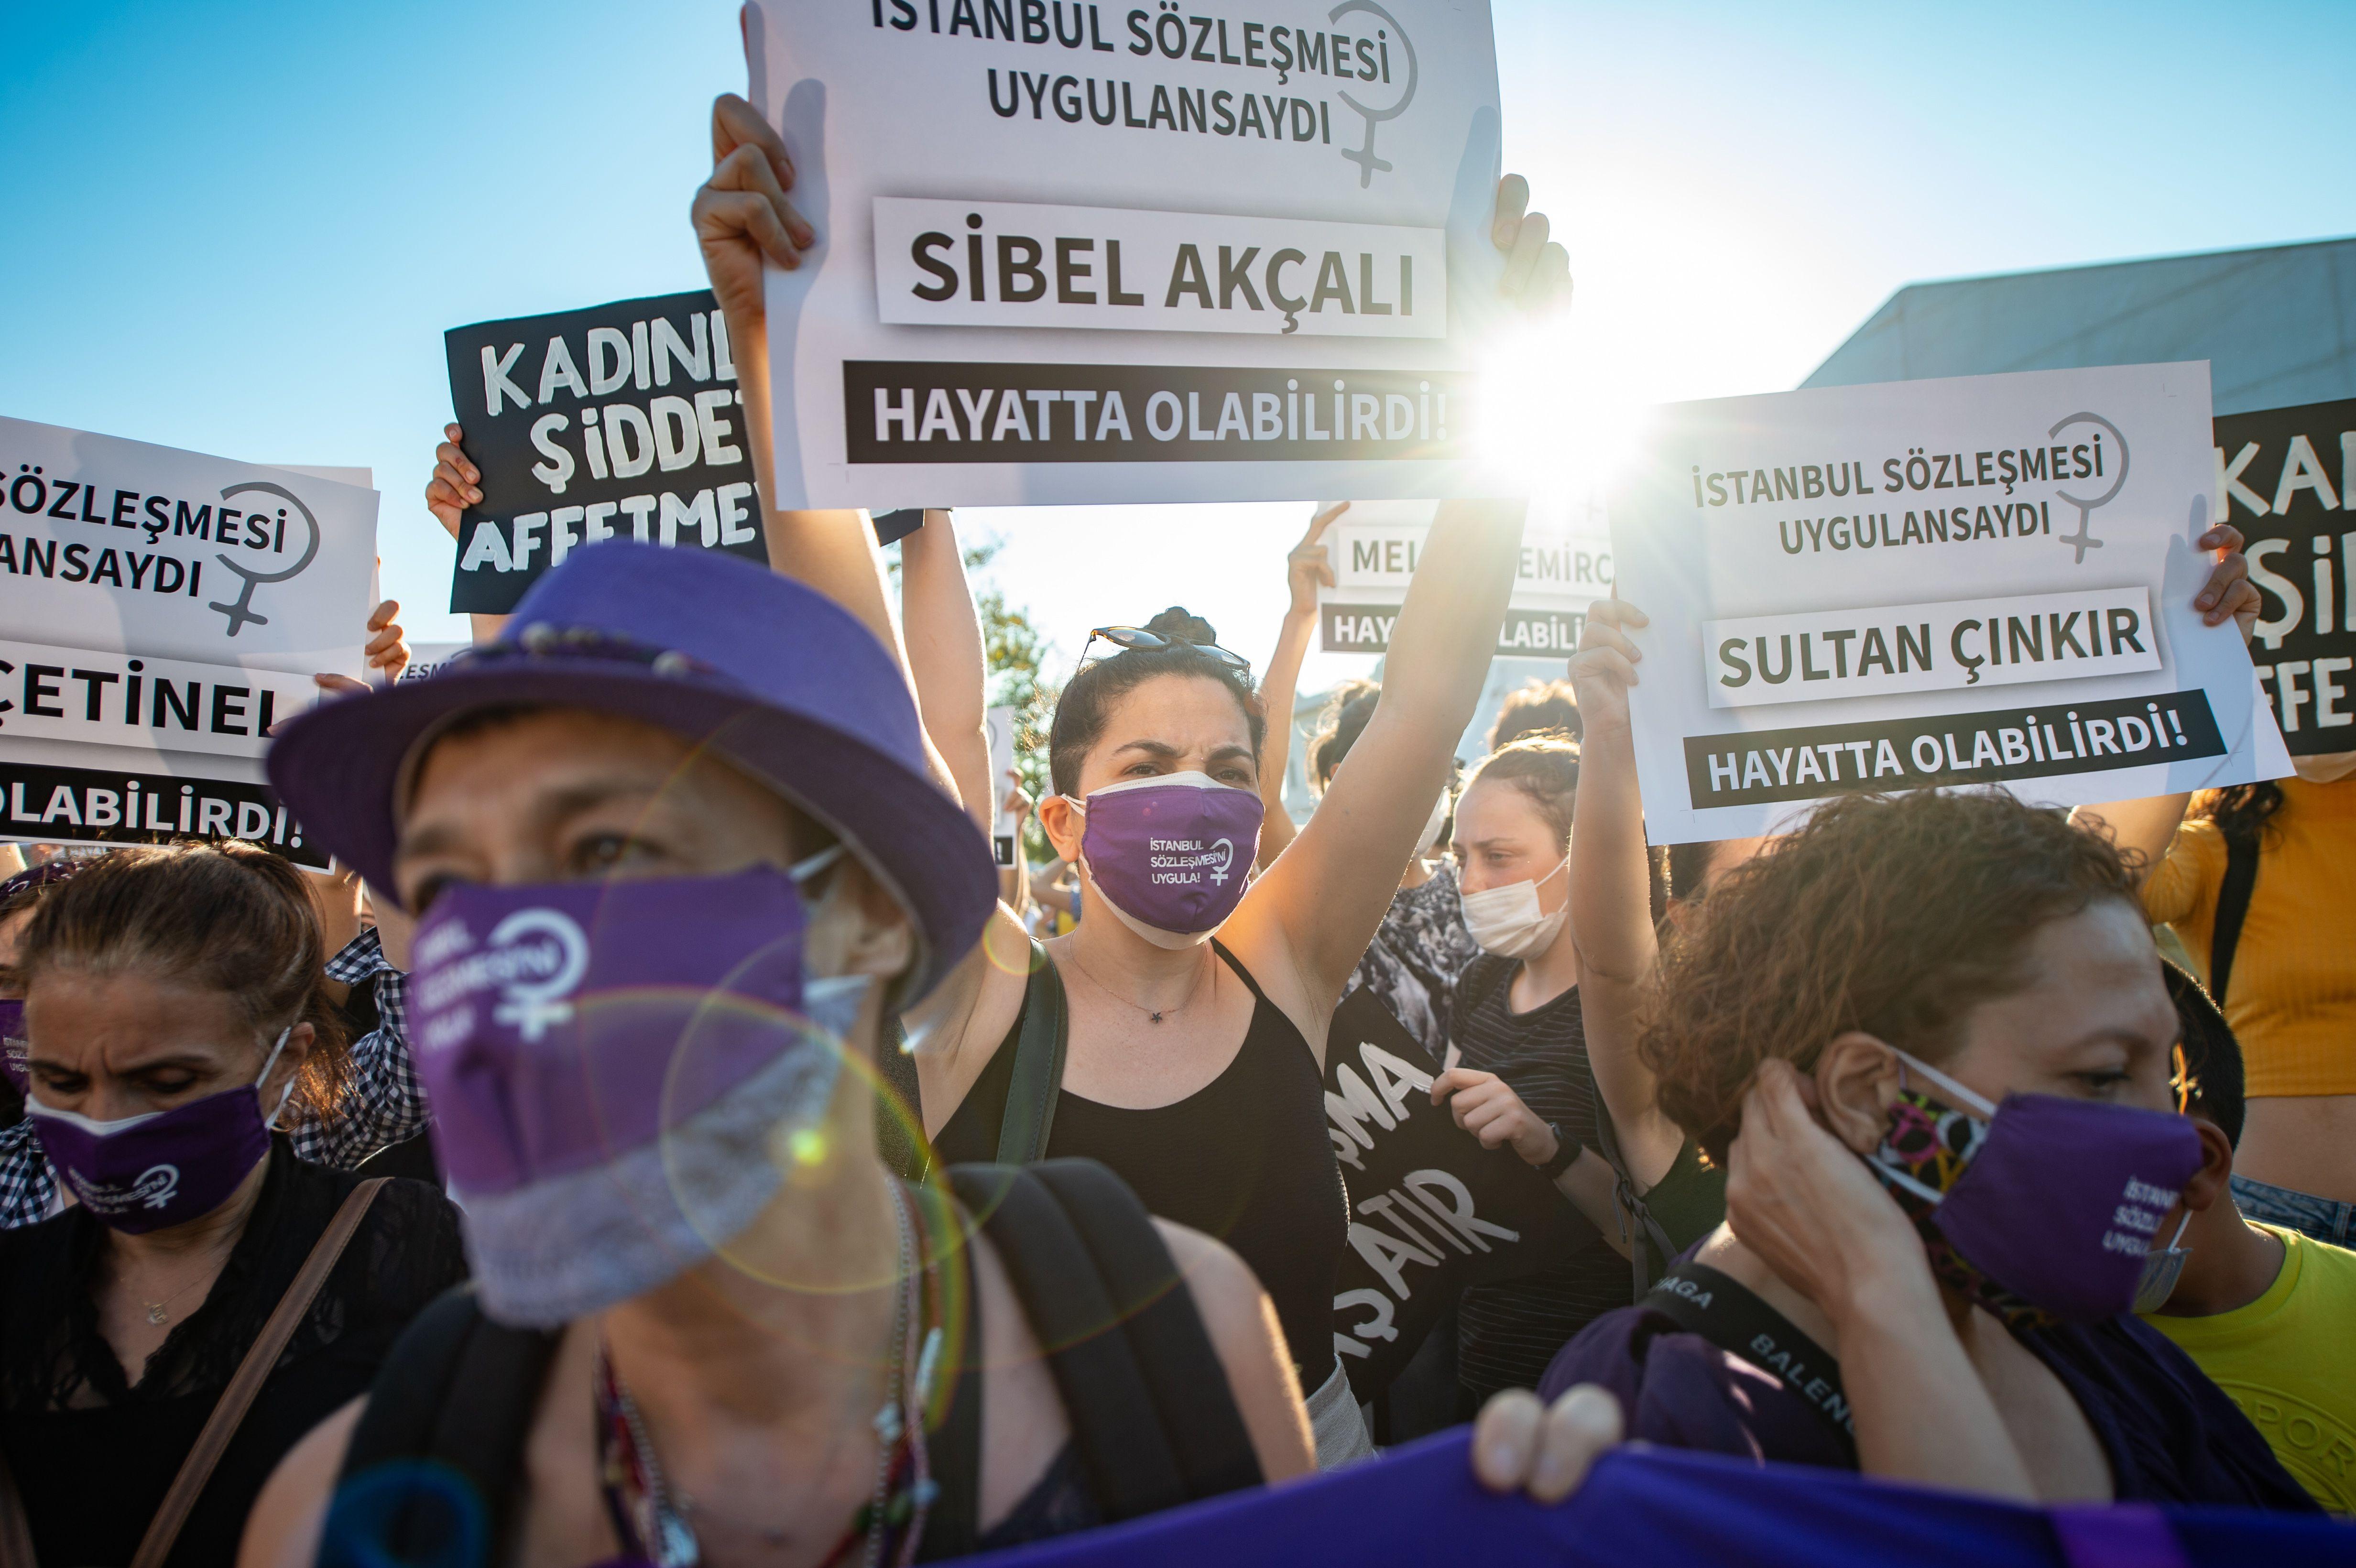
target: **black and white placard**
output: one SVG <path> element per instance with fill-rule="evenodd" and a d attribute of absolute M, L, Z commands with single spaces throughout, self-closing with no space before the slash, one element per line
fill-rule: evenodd
<path fill-rule="evenodd" d="M 506 613 L 537 577 L 577 549 L 613 537 L 722 550 L 761 563 L 766 560 L 751 458 L 723 317 L 708 289 L 463 326 L 444 334 L 452 399 L 466 452 L 480 472 L 483 501 L 462 515 L 451 610 Z"/>
<path fill-rule="evenodd" d="M 1533 501 L 1526 526 L 1514 592 L 1497 638 L 1497 656 L 1568 658 L 1577 648 L 1590 603 L 1612 592 L 1612 547 L 1601 498 L 1583 496 Z M 1323 536 L 1334 583 L 1318 589 L 1321 647 L 1325 653 L 1386 653 L 1437 507 L 1429 501 L 1356 502 Z"/>
<path fill-rule="evenodd" d="M 2356 751 L 2356 400 L 2342 400 L 2220 417 L 2214 423 L 2219 514 L 2244 532 L 2252 581 L 2264 594 L 2264 609 L 2254 630 L 2253 657 L 2291 754 L 2303 755 Z"/>
<path fill-rule="evenodd" d="M 0 418 L 0 837 L 83 843 L 153 842 L 180 835 L 250 837 L 317 864 L 262 779 L 266 729 L 317 700 L 314 673 L 360 677 L 375 563 L 376 492 L 315 474 L 249 464 L 44 424 Z"/>
<path fill-rule="evenodd" d="M 758 0 L 745 13 L 752 101 L 781 129 L 797 170 L 794 199 L 819 236 L 800 269 L 769 273 L 768 309 L 783 505 L 849 506 L 1128 502 L 1451 495 L 1472 486 L 1479 414 L 1471 372 L 1497 323 L 1500 260 L 1488 237 L 1501 143 L 1495 63 L 1486 0 L 1374 0 L 1175 8 L 1020 0 L 898 0 L 817 7 Z"/>
<path fill-rule="evenodd" d="M 2289 761 L 2235 626 L 2205 627 L 2191 604 L 2212 563 L 2192 545 L 2217 517 L 2206 363 L 2062 370 L 1815 389 L 1656 409 L 1610 502 L 1620 594 L 1651 617 L 1634 638 L 1645 657 L 1630 701 L 1648 830 L 1657 843 L 1716 839 L 1771 832 L 1821 797 L 1930 785 L 1997 784 L 2043 805 L 2085 805 L 2282 775 Z"/>
<path fill-rule="evenodd" d="M 1508 1148 L 1486 1149 L 1429 1095 L 1440 1067 L 1372 992 L 1362 987 L 1343 999 L 1331 1023 L 1325 1080 L 1329 1129 L 1350 1199 L 1350 1225 L 1335 1296 L 1335 1349 L 1358 1399 L 1369 1400 L 1387 1386 L 1464 1286 L 1514 1278 L 1558 1265 L 1575 1253 L 1603 1243 L 1595 1229 L 1541 1174 Z"/>

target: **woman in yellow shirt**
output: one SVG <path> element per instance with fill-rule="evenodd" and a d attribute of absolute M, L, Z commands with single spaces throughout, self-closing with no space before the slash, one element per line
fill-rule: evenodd
<path fill-rule="evenodd" d="M 2173 925 L 2216 994 L 2246 1056 L 2248 1111 L 2233 1182 L 2234 1197 L 2248 1216 L 2347 1246 L 2356 1227 L 2356 753 L 2296 759 L 2299 776 L 2193 796 L 2189 818 L 2183 795 L 2091 809 L 2118 828 L 2122 847 L 2142 850 L 2152 865 L 2141 890 L 2149 920 Z M 2254 847 L 2254 879 L 2248 884 L 2239 927 L 2218 920 L 2236 841 Z"/>

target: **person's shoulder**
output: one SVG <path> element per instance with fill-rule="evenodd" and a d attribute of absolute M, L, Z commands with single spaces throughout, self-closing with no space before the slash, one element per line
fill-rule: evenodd
<path fill-rule="evenodd" d="M 2356 1308 L 2356 1252 L 2289 1229 L 2252 1221 L 2282 1240 L 2286 1249 L 2285 1268 L 2297 1270 L 2294 1291 L 2302 1295 L 2311 1293 L 2329 1298 L 2335 1308 Z"/>

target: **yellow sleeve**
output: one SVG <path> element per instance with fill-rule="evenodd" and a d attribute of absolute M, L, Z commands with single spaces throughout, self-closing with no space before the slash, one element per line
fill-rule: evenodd
<path fill-rule="evenodd" d="M 2168 851 L 2143 884 L 2141 895 L 2147 921 L 2155 924 L 2174 924 L 2200 913 L 2212 913 L 2224 869 L 2225 851 L 2222 837 L 2213 822 L 2190 819 L 2179 827 Z"/>

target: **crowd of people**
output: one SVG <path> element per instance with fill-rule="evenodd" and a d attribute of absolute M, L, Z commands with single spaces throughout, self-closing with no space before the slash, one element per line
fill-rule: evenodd
<path fill-rule="evenodd" d="M 0 1137 L 0 1537 L 28 1563 L 906 1563 L 1043 1539 L 1365 1459 L 1376 1437 L 1334 1349 L 1333 1295 L 1352 1211 L 1327 1125 L 1324 1062 L 1336 1005 L 1368 990 L 1440 1066 L 1429 1093 L 1467 1136 L 1541 1172 L 1594 1239 L 1521 1277 L 1467 1287 L 1405 1374 L 1431 1394 L 1387 1413 L 1386 1442 L 1468 1420 L 1482 1481 L 1558 1501 L 1621 1440 L 1844 1470 L 2031 1503 L 2135 1500 L 2356 1512 L 2356 973 L 2334 915 L 2356 888 L 2356 753 L 2271 784 L 2058 813 L 1976 791 L 1841 798 L 1776 837 L 1648 849 L 1629 717 L 1642 609 L 1601 602 L 1562 678 L 1514 695 L 1477 758 L 1459 759 L 1514 584 L 1520 507 L 1441 505 L 1376 681 L 1336 692 L 1303 759 L 1317 802 L 1297 826 L 1283 805 L 1298 684 L 1335 504 L 1284 560 L 1292 603 L 1264 667 L 1182 610 L 1098 628 L 1055 705 L 1036 821 L 1055 865 L 1001 877 L 983 834 L 1006 796 L 983 736 L 983 647 L 950 517 L 936 512 L 902 541 L 898 613 L 864 513 L 766 510 L 769 566 L 620 540 L 574 551 L 433 677 L 334 696 L 275 733 L 270 779 L 337 869 L 322 875 L 234 840 L 66 852 L 0 882 L 0 1024 L 16 1100 Z M 714 108 L 715 165 L 692 219 L 735 352 L 761 493 L 772 494 L 763 269 L 796 267 L 814 240 L 777 134 L 733 96 Z M 1511 301 L 1537 312 L 1564 293 L 1566 258 L 1508 177 L 1493 224 Z M 2236 531 L 2213 528 L 2197 608 L 2212 626 L 2255 613 Z M 453 528 L 481 479 L 452 426 L 426 498 Z M 1248 845 L 1217 878 L 1151 875 L 1154 839 Z M 388 606 L 370 656 L 399 672 Z"/>

